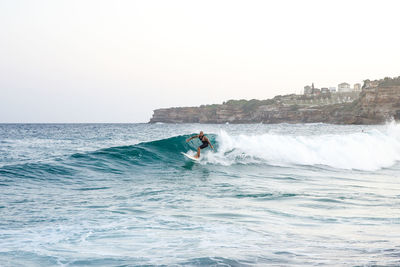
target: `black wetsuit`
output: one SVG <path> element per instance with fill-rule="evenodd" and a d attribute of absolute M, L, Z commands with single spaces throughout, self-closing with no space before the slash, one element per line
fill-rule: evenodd
<path fill-rule="evenodd" d="M 202 146 L 201 144 L 200 149 L 206 148 L 208 146 L 208 142 L 207 141 L 203 141 L 204 135 L 201 137 L 199 135 L 199 138 L 202 143 Z"/>

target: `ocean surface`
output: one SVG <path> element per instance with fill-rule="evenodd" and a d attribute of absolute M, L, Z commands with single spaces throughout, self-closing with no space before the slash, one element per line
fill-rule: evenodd
<path fill-rule="evenodd" d="M 139 265 L 198 266 L 400 266 L 400 125 L 392 124 L 377 126 L 342 126 L 321 124 L 235 125 L 176 124 L 0 124 L 0 266 L 135 266 Z M 200 144 L 198 138 L 186 144 L 185 139 L 204 130 L 215 147 L 215 151 L 205 148 L 198 163 L 184 157 L 181 152 L 193 153 Z"/>

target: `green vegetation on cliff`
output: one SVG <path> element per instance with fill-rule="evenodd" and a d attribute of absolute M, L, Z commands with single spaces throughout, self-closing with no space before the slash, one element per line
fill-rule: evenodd
<path fill-rule="evenodd" d="M 384 87 L 393 86 L 400 86 L 400 76 L 392 78 L 389 77 L 386 77 L 382 80 L 380 80 L 379 85 L 380 86 L 386 86 Z"/>
<path fill-rule="evenodd" d="M 385 87 L 396 86 L 400 86 L 400 76 L 392 78 L 390 77 L 385 77 L 384 79 L 376 80 L 372 81 L 368 79 L 364 80 L 364 83 L 362 87 L 363 89 L 371 87 Z"/>
<path fill-rule="evenodd" d="M 248 100 L 241 99 L 243 100 L 230 100 L 226 102 L 223 103 L 223 105 L 226 105 L 242 109 L 245 112 L 250 112 L 256 110 L 259 106 L 266 105 L 270 105 L 275 103 L 275 102 L 273 99 L 261 100 L 254 99 Z"/>

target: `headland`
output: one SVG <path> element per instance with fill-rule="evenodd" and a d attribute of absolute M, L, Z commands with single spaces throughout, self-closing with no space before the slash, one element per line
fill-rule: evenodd
<path fill-rule="evenodd" d="M 335 87 L 318 89 L 313 86 L 304 86 L 304 94 L 279 95 L 271 99 L 261 100 L 254 99 L 250 100 L 230 100 L 221 104 L 203 105 L 196 107 L 179 107 L 156 109 L 149 123 L 167 123 L 263 123 L 267 124 L 276 123 L 320 123 L 343 124 L 381 124 L 391 120 L 400 120 L 400 76 L 395 78 L 386 78 L 378 80 L 365 80 L 363 85 L 357 84 L 351 89 L 347 83 L 338 84 L 338 92 Z"/>

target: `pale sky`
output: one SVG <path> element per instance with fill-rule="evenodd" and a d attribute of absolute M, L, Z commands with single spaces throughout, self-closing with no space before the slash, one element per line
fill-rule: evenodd
<path fill-rule="evenodd" d="M 367 79 L 374 79 L 400 75 L 400 1 L 324 1 L 318 0 L 234 1 L 230 0 L 222 1 L 154 1 L 50 0 L 0 0 L 0 122 L 147 122 L 156 108 L 220 103 L 230 99 L 267 99 L 279 94 L 300 93 L 304 85 L 314 82 L 316 87 L 335 86 L 342 82 L 355 83 Z"/>

